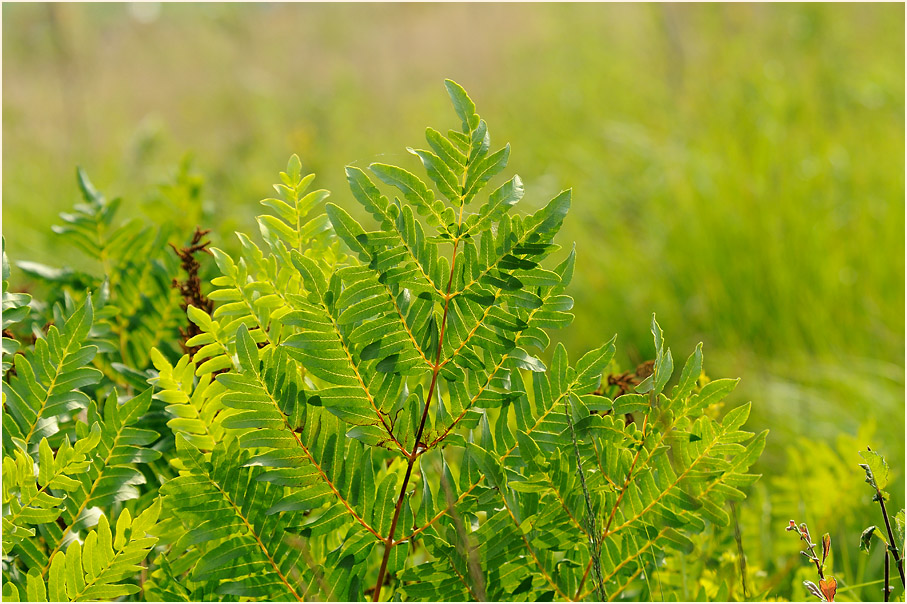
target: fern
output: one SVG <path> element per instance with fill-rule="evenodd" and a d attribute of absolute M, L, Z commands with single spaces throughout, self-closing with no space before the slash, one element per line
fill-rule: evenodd
<path fill-rule="evenodd" d="M 491 152 L 488 128 L 461 87 L 446 83 L 462 126 L 459 131 L 426 130 L 428 149 L 414 150 L 437 193 L 410 170 L 384 164 L 369 165 L 371 175 L 400 192 L 391 200 L 362 168 L 346 168 L 353 197 L 377 220 L 378 230 L 367 230 L 340 206 L 328 202 L 317 216 L 324 192 L 300 208 L 298 189 L 308 185 L 294 157 L 281 177 L 286 201 L 265 200 L 281 216 L 260 218 L 268 252 L 240 234 L 244 254 L 237 260 L 212 249 L 222 273 L 211 297 L 224 303 L 212 315 L 190 308 L 190 316 L 203 333 L 189 344 L 204 346 L 195 357 L 202 382 L 214 371 L 225 392 L 219 402 L 236 414 L 217 417 L 226 442 L 238 444 L 247 468 L 263 468 L 256 481 L 268 483 L 268 512 L 299 536 L 316 567 L 355 577 L 377 576 L 376 585 L 347 581 L 340 593 L 331 591 L 336 583 L 297 563 L 299 596 L 321 589 L 320 597 L 391 596 L 383 587 L 386 575 L 397 577 L 391 588 L 413 599 L 497 599 L 614 597 L 644 581 L 649 586 L 662 558 L 691 552 L 690 532 L 729 522 L 723 505 L 758 477 L 746 472 L 761 452 L 765 439 L 740 430 L 750 406 L 739 407 L 718 423 L 703 411 L 731 392 L 736 381 L 718 380 L 698 389 L 703 357 L 697 347 L 669 398 L 664 391 L 673 373 L 673 360 L 653 319 L 657 355 L 654 374 L 633 393 L 612 400 L 592 395 L 614 353 L 613 341 L 584 356 L 571 368 L 562 345 L 556 349 L 549 369 L 540 358 L 550 339 L 545 330 L 570 324 L 572 301 L 564 292 L 573 274 L 574 252 L 549 269 L 542 264 L 560 249 L 553 241 L 571 204 L 567 190 L 527 217 L 511 212 L 524 193 L 520 179 L 514 176 L 473 206 L 491 180 L 506 168 L 510 146 Z M 262 563 L 245 584 L 249 594 L 289 597 L 287 573 Z M 324 218 L 353 255 L 325 254 Z M 218 581 L 210 553 L 195 563 Z M 233 571 L 213 591 L 238 590 Z M 185 475 L 211 478 L 198 464 Z M 411 563 L 407 552 L 416 549 L 425 562 Z M 594 580 L 587 579 L 594 559 L 600 567 Z M 263 591 L 258 584 L 279 586 L 276 593 Z M 302 237 L 302 214 L 311 228 Z M 635 423 L 616 419 L 633 412 Z"/>
<path fill-rule="evenodd" d="M 159 372 L 157 377 L 148 381 L 161 390 L 154 395 L 154 398 L 167 404 L 166 410 L 170 417 L 167 425 L 175 435 L 180 434 L 190 443 L 197 448 L 206 451 L 212 451 L 218 442 L 222 442 L 224 430 L 216 418 L 224 408 L 221 401 L 224 389 L 220 384 L 214 381 L 211 372 L 205 373 L 195 382 L 196 365 L 190 361 L 189 355 L 184 355 L 175 367 L 158 351 L 152 348 L 151 357 L 155 367 Z"/>
<path fill-rule="evenodd" d="M 54 437 L 71 419 L 71 412 L 88 406 L 88 396 L 80 389 L 98 382 L 101 376 L 99 371 L 88 366 L 98 350 L 95 346 L 85 344 L 93 319 L 91 296 L 67 318 L 60 329 L 55 324 L 49 327 L 46 337 L 36 340 L 34 349 L 15 356 L 13 363 L 16 375 L 2 384 L 8 411 L 8 421 L 4 423 L 3 439 L 5 452 L 13 451 L 13 441 L 18 440 L 25 451 L 33 453 L 42 437 Z"/>
<path fill-rule="evenodd" d="M 24 601 L 34 602 L 91 601 L 108 601 L 140 591 L 140 586 L 122 582 L 133 575 L 142 568 L 137 564 L 142 561 L 157 541 L 157 537 L 148 537 L 147 532 L 152 531 L 160 510 L 161 503 L 157 502 L 133 520 L 128 510 L 124 510 L 117 520 L 115 534 L 111 530 L 107 516 L 101 516 L 96 530 L 90 532 L 82 543 L 75 541 L 70 545 L 65 553 L 59 552 L 53 558 L 47 580 L 42 579 L 40 572 L 32 568 L 28 573 Z M 19 589 L 8 583 L 9 589 L 4 591 L 4 600 L 13 602 L 20 601 Z"/>
<path fill-rule="evenodd" d="M 611 399 L 599 394 L 603 372 L 614 362 L 615 339 L 571 361 L 563 344 L 549 351 L 550 331 L 570 325 L 574 300 L 566 293 L 576 266 L 576 250 L 562 250 L 556 238 L 572 203 L 568 190 L 526 215 L 517 211 L 525 189 L 519 176 L 504 176 L 511 146 L 493 149 L 487 125 L 462 87 L 445 82 L 460 125 L 444 134 L 429 127 L 409 169 L 382 163 L 345 169 L 352 196 L 373 221 L 364 225 L 322 191 L 292 155 L 258 223 L 263 245 L 240 232 L 238 256 L 210 247 L 218 272 L 206 297 L 217 304 L 211 312 L 188 304 L 185 315 L 198 328 L 185 344 L 193 354 L 177 355 L 175 263 L 159 255 L 165 239 L 136 223 L 113 226 L 118 201 L 107 202 L 79 172 L 84 201 L 58 230 L 102 265 L 106 279 L 86 276 L 90 296 L 71 274 L 25 266 L 66 286 L 51 302 L 56 322 L 32 348 L 4 340 L 4 355 L 17 353 L 4 383 L 4 597 L 34 600 L 109 599 L 133 596 L 172 601 L 257 600 L 525 600 L 654 599 L 677 593 L 675 570 L 703 545 L 699 533 L 717 534 L 729 522 L 726 503 L 739 500 L 758 477 L 748 471 L 764 448 L 765 437 L 742 430 L 750 405 L 716 413 L 737 381 L 703 379 L 701 347 L 697 347 L 675 379 L 674 359 L 653 316 L 654 372 L 632 391 Z M 8 293 L 5 269 L 3 298 L 11 322 L 29 319 L 28 298 Z M 117 385 L 142 393 L 118 399 Z"/>
<path fill-rule="evenodd" d="M 217 583 L 215 593 L 271 600 L 300 599 L 304 593 L 300 579 L 302 552 L 288 539 L 288 530 L 298 525 L 299 521 L 294 514 L 273 513 L 272 508 L 280 498 L 280 488 L 259 480 L 261 469 L 253 466 L 237 469 L 237 462 L 245 461 L 243 452 L 234 445 L 228 448 L 218 444 L 209 461 L 199 451 L 180 435 L 177 441 L 184 470 L 178 478 L 167 483 L 162 490 L 167 505 L 181 518 L 191 519 L 192 530 L 185 532 L 170 549 L 170 563 L 174 562 L 177 553 L 193 557 L 194 565 L 188 582 Z"/>
<path fill-rule="evenodd" d="M 91 435 L 78 441 L 73 448 L 66 439 L 55 456 L 45 437 L 39 444 L 39 458 L 37 482 L 34 472 L 35 460 L 21 449 L 14 452 L 14 456 L 4 458 L 4 507 L 8 507 L 9 513 L 3 517 L 3 553 L 7 554 L 26 537 L 33 537 L 36 533 L 30 525 L 54 522 L 62 512 L 60 505 L 65 501 L 65 497 L 57 497 L 51 494 L 55 491 L 74 491 L 80 483 L 71 477 L 86 470 L 89 465 L 88 452 L 96 446 L 100 439 L 100 430 L 95 429 Z"/>
<path fill-rule="evenodd" d="M 65 240 L 101 266 L 101 276 L 50 267 L 30 262 L 19 262 L 19 267 L 30 276 L 56 286 L 50 293 L 49 302 L 53 304 L 62 291 L 79 295 L 86 288 L 98 291 L 100 302 L 94 335 L 101 352 L 114 355 L 108 362 L 106 355 L 98 360 L 99 367 L 109 373 L 128 373 L 129 369 L 145 369 L 149 362 L 149 352 L 152 347 L 166 347 L 168 352 L 177 350 L 175 333 L 183 319 L 177 291 L 171 286 L 178 273 L 178 262 L 166 245 L 173 232 L 173 227 L 166 223 L 155 229 L 136 219 L 117 225 L 115 219 L 121 203 L 120 198 L 109 200 L 96 189 L 82 169 L 77 169 L 77 180 L 84 202 L 76 205 L 73 212 L 59 215 L 65 224 L 52 227 Z M 117 380 L 124 385 L 128 384 L 128 377 L 120 375 Z"/>

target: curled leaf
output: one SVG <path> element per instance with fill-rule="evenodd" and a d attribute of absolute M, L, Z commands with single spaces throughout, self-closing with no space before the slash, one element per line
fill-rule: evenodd
<path fill-rule="evenodd" d="M 860 551 L 870 554 L 871 542 L 873 535 L 878 528 L 875 526 L 870 526 L 863 531 L 861 535 L 860 542 Z"/>
<path fill-rule="evenodd" d="M 826 533 L 823 537 L 822 542 L 822 564 L 824 565 L 826 560 L 829 555 L 831 551 L 831 539 L 830 534 Z"/>
<path fill-rule="evenodd" d="M 809 590 L 811 594 L 818 598 L 822 601 L 826 601 L 824 596 L 817 585 L 813 582 L 808 580 L 803 582 L 803 585 Z"/>

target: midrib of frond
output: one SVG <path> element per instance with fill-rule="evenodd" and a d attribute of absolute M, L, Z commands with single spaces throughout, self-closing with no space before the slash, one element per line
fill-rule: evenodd
<path fill-rule="evenodd" d="M 582 525 L 575 517 L 567 505 L 560 492 L 556 487 L 551 477 L 548 473 L 545 473 L 546 481 L 564 511 L 575 526 L 588 537 L 590 536 L 587 528 Z"/>
<path fill-rule="evenodd" d="M 321 466 L 302 441 L 297 433 L 287 420 L 286 416 L 258 372 L 253 370 L 252 373 L 260 386 L 267 394 L 269 402 L 273 405 L 283 420 L 285 429 L 292 435 L 298 446 L 316 469 L 323 480 L 346 509 L 364 528 L 381 540 L 385 539 L 362 518 L 356 512 L 341 494 L 327 475 Z"/>
<path fill-rule="evenodd" d="M 453 297 L 463 294 L 472 286 L 480 282 L 482 278 L 489 274 L 508 253 L 515 248 L 524 243 L 533 233 L 532 229 L 527 229 L 521 237 L 507 247 L 502 248 L 504 251 L 500 254 L 481 271 L 477 277 L 464 284 L 462 288 L 456 292 L 449 294 Z"/>
<path fill-rule="evenodd" d="M 236 289 L 240 292 L 240 296 L 242 300 L 249 312 L 249 314 L 255 321 L 261 332 L 262 332 L 270 345 L 277 346 L 277 342 L 272 341 L 270 334 L 259 318 L 256 310 L 254 306 L 247 297 L 244 289 L 237 284 Z"/>
<path fill-rule="evenodd" d="M 415 252 L 410 246 L 406 239 L 398 229 L 395 221 L 389 214 L 378 208 L 381 213 L 389 223 L 393 225 L 392 231 L 397 237 L 411 259 L 428 285 L 442 298 L 447 295 L 442 291 L 428 274 L 422 264 L 419 260 Z"/>
<path fill-rule="evenodd" d="M 599 476 L 609 483 L 613 488 L 619 488 L 617 484 L 608 476 L 604 468 L 601 464 L 601 453 L 595 440 L 596 439 L 591 439 L 592 445 L 595 451 L 594 460 L 599 470 Z"/>
<path fill-rule="evenodd" d="M 491 310 L 496 305 L 492 304 L 486 307 L 481 317 L 456 349 L 452 352 L 450 356 L 441 363 L 441 367 L 452 361 L 463 349 L 467 345 L 478 330 L 484 323 L 484 322 Z M 501 290 L 498 288 L 495 294 L 495 299 L 500 294 Z M 509 358 L 506 353 L 504 359 Z M 533 313 L 538 309 L 533 309 Z"/>
<path fill-rule="evenodd" d="M 127 552 L 123 549 L 118 551 L 115 551 L 108 564 L 103 569 L 99 571 L 91 581 L 85 581 L 85 585 L 77 594 L 70 596 L 70 601 L 77 602 L 81 600 L 83 594 L 85 594 L 89 589 L 98 585 L 105 585 L 104 579 L 107 572 L 116 567 L 118 558 Z M 82 572 L 80 568 L 77 572 Z"/>
<path fill-rule="evenodd" d="M 344 339 L 335 318 L 324 303 L 322 302 L 318 305 L 323 309 L 324 315 L 330 319 L 333 331 L 343 351 L 347 358 L 348 364 L 354 373 L 359 384 L 370 404 L 376 416 L 380 421 L 390 438 L 404 455 L 408 455 L 407 451 L 394 435 L 392 429 L 387 423 L 383 415 L 376 404 L 367 384 L 360 373 L 358 365 L 355 363 L 351 352 Z"/>
<path fill-rule="evenodd" d="M 254 526 L 242 512 L 241 506 L 237 506 L 236 502 L 232 498 L 221 486 L 218 482 L 206 472 L 205 475 L 208 480 L 221 494 L 233 509 L 234 513 L 244 524 L 249 534 L 255 541 L 264 556 L 277 574 L 281 581 L 297 601 L 304 601 L 290 583 L 277 564 L 268 549 L 255 530 Z"/>
<path fill-rule="evenodd" d="M 117 446 L 123 431 L 126 427 L 125 422 L 117 432 L 113 445 L 109 449 L 96 477 L 93 482 L 91 488 L 80 505 L 78 510 L 72 517 L 72 521 L 65 529 L 49 555 L 47 564 L 42 568 L 41 577 L 45 576 L 49 569 L 54 555 L 58 552 L 64 543 L 66 537 L 71 531 L 73 525 L 84 510 L 101 481 L 104 476 L 104 472 Z"/>
<path fill-rule="evenodd" d="M 71 338 L 64 348 L 60 356 L 60 360 L 54 368 L 55 372 L 53 377 L 50 383 L 46 389 L 45 395 L 41 403 L 34 422 L 30 427 L 29 431 L 24 440 L 27 447 L 30 443 L 33 435 L 39 421 L 42 417 L 48 401 L 53 394 L 56 383 L 60 376 L 67 357 L 69 356 L 71 347 L 75 341 L 75 338 Z M 72 330 L 73 332 L 77 330 L 75 325 Z M 36 384 L 39 384 L 36 374 Z M 77 346 L 81 347 L 81 343 L 77 343 Z M 50 346 L 48 343 L 48 353 L 50 350 Z M 84 321 L 84 316 L 79 322 Z M 30 391 L 27 384 L 25 384 L 27 389 Z M 68 324 L 64 328 L 69 329 Z M 25 362 L 29 362 L 24 356 Z"/>
<path fill-rule="evenodd" d="M 397 314 L 400 320 L 402 326 L 406 332 L 411 342 L 415 348 L 427 365 L 431 365 L 431 362 L 425 354 L 411 330 L 397 302 L 396 298 L 393 294 L 390 288 L 386 283 L 382 283 L 390 298 Z"/>
<path fill-rule="evenodd" d="M 21 516 L 23 512 L 31 506 L 39 497 L 41 493 L 45 493 L 52 479 L 48 484 L 36 490 L 33 496 L 29 497 L 28 501 L 24 503 L 20 500 L 19 505 L 19 511 L 3 518 L 3 520 L 6 520 L 17 526 L 16 520 Z M 62 471 L 54 474 L 54 478 L 64 473 Z"/>
<path fill-rule="evenodd" d="M 449 555 L 445 553 L 444 557 L 449 563 L 450 567 L 457 577 L 467 590 L 470 595 L 474 601 L 480 601 L 474 592 L 466 579 L 459 571 L 456 567 L 453 558 Z"/>

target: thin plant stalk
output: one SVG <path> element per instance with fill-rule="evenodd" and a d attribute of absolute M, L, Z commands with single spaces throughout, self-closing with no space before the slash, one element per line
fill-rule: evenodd
<path fill-rule="evenodd" d="M 883 584 L 884 601 L 887 602 L 890 600 L 891 589 L 890 582 L 890 559 L 889 552 L 886 551 L 884 558 L 884 586 Z"/>
<path fill-rule="evenodd" d="M 420 448 L 422 436 L 441 366 L 440 359 L 443 346 L 446 323 L 451 298 L 450 293 L 456 268 L 457 250 L 460 238 L 454 240 L 449 280 L 447 288 L 435 359 L 432 369 L 432 377 L 418 430 L 415 436 L 413 448 L 407 459 L 407 467 L 398 499 L 395 508 L 388 535 L 385 541 L 385 549 L 373 595 L 373 601 L 377 602 L 380 597 L 380 592 L 385 575 L 391 551 L 394 545 L 394 535 L 405 498 L 408 485 L 416 459 L 427 449 L 424 447 Z M 458 228 L 462 221 L 463 207 L 461 204 L 458 222 Z"/>
<path fill-rule="evenodd" d="M 903 586 L 907 589 L 907 581 L 905 581 L 905 576 L 901 554 L 898 548 L 884 502 L 884 498 L 879 488 L 876 486 L 877 499 L 880 505 L 882 514 L 885 524 L 889 540 L 889 550 L 894 558 Z M 866 447 L 868 451 L 872 451 L 870 447 Z"/>
<path fill-rule="evenodd" d="M 589 493 L 587 488 L 575 431 L 572 419 L 572 415 L 569 403 L 569 397 L 565 397 L 564 401 L 566 417 L 571 433 L 578 471 L 587 509 L 588 523 L 588 527 L 591 545 L 591 559 L 596 576 L 599 601 L 605 601 L 604 588 L 600 562 L 600 542 L 599 544 L 594 512 Z"/>

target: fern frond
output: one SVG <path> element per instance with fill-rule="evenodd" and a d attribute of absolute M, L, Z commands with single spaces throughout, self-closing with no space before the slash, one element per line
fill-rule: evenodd
<path fill-rule="evenodd" d="M 94 425 L 90 435 L 77 441 L 74 448 L 66 438 L 55 455 L 46 438 L 42 438 L 39 445 L 38 473 L 35 477 L 35 460 L 22 449 L 16 449 L 12 457 L 3 457 L 3 502 L 4 506 L 3 527 L 3 554 L 8 554 L 25 538 L 35 536 L 34 525 L 52 523 L 60 516 L 66 495 L 59 496 L 54 493 L 74 491 L 80 483 L 73 477 L 90 467 L 90 451 L 100 442 L 101 432 L 98 425 Z"/>
<path fill-rule="evenodd" d="M 63 504 L 60 518 L 63 525 L 47 524 L 40 528 L 48 553 L 40 552 L 33 561 L 44 577 L 56 553 L 83 534 L 86 529 L 97 524 L 99 510 L 108 509 L 115 504 L 139 498 L 139 488 L 146 483 L 146 478 L 138 465 L 152 462 L 162 456 L 159 451 L 149 448 L 160 436 L 157 432 L 136 426 L 145 416 L 151 406 L 151 388 L 120 404 L 114 389 L 100 410 L 93 401 L 86 412 L 93 429 L 99 428 L 99 438 L 90 449 L 89 461 L 82 472 L 73 476 L 74 481 Z M 85 441 L 90 441 L 87 424 L 79 423 L 76 427 L 76 448 Z"/>
<path fill-rule="evenodd" d="M 54 232 L 68 237 L 73 243 L 91 257 L 100 261 L 105 267 L 110 257 L 120 251 L 127 251 L 123 246 L 116 246 L 117 242 L 128 241 L 128 234 L 138 228 L 140 223 L 136 221 L 129 227 L 122 228 L 118 235 L 111 236 L 112 222 L 121 202 L 119 198 L 109 201 L 94 186 L 83 169 L 77 167 L 77 180 L 84 203 L 76 205 L 73 213 L 64 213 L 59 216 L 66 224 L 52 227 Z"/>
<path fill-rule="evenodd" d="M 217 584 L 215 593 L 272 600 L 302 600 L 300 577 L 303 570 L 300 550 L 292 546 L 287 536 L 289 528 L 297 526 L 300 519 L 293 513 L 273 513 L 273 508 L 280 499 L 282 489 L 259 479 L 263 473 L 260 468 L 244 464 L 249 458 L 233 444 L 226 447 L 219 443 L 209 461 L 182 436 L 177 435 L 177 445 L 185 470 L 175 479 L 166 483 L 161 490 L 167 506 L 182 516 L 195 518 L 192 528 L 170 548 L 178 555 L 194 548 L 202 553 L 194 559 L 190 577 L 193 582 L 213 582 Z"/>
<path fill-rule="evenodd" d="M 37 569 L 29 569 L 25 593 L 29 602 L 109 601 L 138 592 L 142 589 L 133 583 L 125 582 L 141 570 L 140 563 L 158 540 L 146 535 L 153 530 L 160 511 L 160 499 L 133 520 L 128 510 L 124 508 L 117 520 L 114 534 L 105 515 L 100 516 L 97 529 L 92 531 L 85 537 L 84 542 L 72 541 L 66 552 L 57 552 L 52 559 L 46 583 Z"/>
<path fill-rule="evenodd" d="M 323 238 L 318 236 L 331 227 L 322 211 L 323 201 L 330 195 L 327 190 L 321 189 L 306 193 L 315 177 L 314 173 L 303 177 L 300 158 L 294 154 L 289 159 L 286 172 L 280 172 L 281 184 L 275 184 L 274 188 L 283 199 L 270 198 L 262 200 L 261 204 L 275 210 L 277 216 L 264 215 L 257 218 L 262 236 L 276 252 L 277 241 L 281 240 L 291 249 L 302 251 L 316 249 Z"/>
<path fill-rule="evenodd" d="M 240 328 L 237 334 L 237 350 L 242 372 L 221 374 L 217 379 L 231 391 L 223 396 L 223 404 L 242 411 L 224 420 L 224 426 L 238 431 L 240 446 L 262 452 L 251 459 L 250 464 L 272 468 L 262 479 L 288 487 L 290 492 L 275 506 L 274 511 L 317 509 L 325 503 L 331 503 L 331 509 L 324 515 L 357 522 L 367 531 L 380 538 L 380 532 L 367 520 L 372 502 L 366 493 L 375 486 L 371 459 L 362 443 L 354 438 L 339 440 L 337 434 L 338 420 L 312 407 L 291 363 L 281 348 L 267 355 L 263 366 L 260 362 L 258 351 L 246 329 Z"/>
<path fill-rule="evenodd" d="M 3 392 L 6 397 L 7 420 L 3 426 L 4 448 L 9 451 L 13 441 L 19 439 L 26 451 L 32 452 L 42 437 L 51 437 L 61 431 L 61 424 L 70 420 L 73 412 L 87 408 L 90 398 L 79 389 L 96 384 L 102 375 L 99 371 L 88 366 L 98 350 L 95 346 L 85 344 L 93 319 L 92 301 L 89 297 L 67 318 L 61 328 L 52 325 L 45 336 L 35 342 L 34 349 L 15 356 L 14 364 L 16 375 L 3 382 Z"/>
<path fill-rule="evenodd" d="M 407 598 L 508 600 L 614 598 L 658 572 L 660 559 L 694 548 L 690 532 L 727 522 L 722 506 L 758 477 L 747 473 L 764 446 L 764 438 L 741 430 L 749 407 L 734 409 L 720 422 L 704 411 L 730 393 L 736 381 L 718 380 L 700 388 L 701 348 L 692 354 L 669 398 L 665 392 L 674 370 L 674 360 L 653 317 L 656 356 L 653 374 L 633 392 L 612 400 L 594 394 L 615 351 L 613 339 L 570 365 L 565 347 L 558 345 L 548 366 L 539 358 L 551 342 L 547 331 L 570 324 L 573 301 L 565 292 L 574 272 L 575 253 L 549 266 L 572 195 L 566 190 L 529 216 L 514 211 L 524 189 L 517 175 L 486 193 L 508 164 L 510 145 L 492 153 L 488 127 L 463 89 L 448 80 L 447 89 L 462 128 L 444 133 L 428 128 L 426 149 L 408 149 L 421 162 L 425 178 L 406 168 L 380 163 L 345 170 L 352 194 L 378 224 L 367 228 L 320 192 L 305 194 L 312 177 L 301 177 L 301 162 L 292 157 L 277 189 L 283 198 L 263 201 L 279 215 L 258 219 L 267 249 L 240 235 L 243 252 L 237 260 L 213 249 L 221 274 L 211 297 L 222 303 L 211 315 L 190 307 L 190 317 L 202 330 L 189 344 L 202 346 L 191 364 L 186 358 L 175 369 L 160 363 L 162 396 L 188 414 L 179 441 L 187 455 L 182 477 L 205 475 L 214 483 L 238 477 L 264 485 L 253 490 L 275 523 L 296 523 L 289 532 L 311 559 L 294 558 L 303 591 L 283 591 L 282 595 L 360 599 L 367 588 L 378 599 L 388 573 Z M 203 534 L 193 550 L 184 538 L 170 571 L 160 573 L 161 591 L 185 597 L 227 592 L 240 597 L 290 589 L 285 570 L 258 555 L 285 544 L 252 539 L 261 530 L 252 523 L 247 531 Z M 219 402 L 233 413 L 206 412 L 190 398 L 194 372 L 203 381 L 216 371 Z M 219 574 L 239 563 L 214 553 L 221 540 L 259 562 L 226 589 Z M 186 593 L 168 586 L 171 575 L 195 568 L 193 589 Z M 373 551 L 383 553 L 375 586 L 363 585 Z M 332 232 L 353 255 L 326 252 Z M 409 551 L 423 552 L 417 565 L 406 562 Z M 235 451 L 232 475 L 222 451 Z M 211 582 L 198 574 L 198 567 L 210 572 Z M 211 433 L 212 421 L 224 430 Z"/>
<path fill-rule="evenodd" d="M 322 262 L 329 266 L 342 258 L 330 236 L 330 225 L 324 211 L 324 199 L 329 195 L 325 189 L 305 193 L 315 177 L 311 174 L 302 177 L 300 159 L 294 155 L 289 160 L 286 172 L 280 172 L 282 183 L 273 186 L 283 199 L 267 198 L 260 203 L 276 211 L 277 216 L 265 215 L 257 217 L 261 232 L 270 249 L 267 254 L 244 234 L 237 232 L 243 251 L 237 262 L 219 248 L 210 249 L 222 274 L 211 282 L 216 288 L 208 298 L 221 303 L 210 317 L 194 311 L 189 317 L 204 332 L 187 343 L 192 346 L 203 346 L 192 360 L 201 364 L 198 370 L 219 370 L 229 366 L 228 357 L 233 351 L 233 337 L 239 325 L 246 325 L 256 342 L 271 346 L 279 345 L 294 331 L 284 325 L 283 318 L 294 310 L 287 296 L 300 292 L 301 285 L 300 276 L 290 260 L 290 252 L 303 252 L 311 257 L 320 256 Z"/>
<path fill-rule="evenodd" d="M 224 429 L 221 424 L 225 407 L 221 399 L 226 389 L 216 381 L 211 373 L 204 373 L 196 380 L 196 365 L 190 361 L 189 355 L 184 355 L 174 367 L 158 350 L 151 349 L 151 359 L 158 372 L 158 376 L 149 380 L 150 384 L 161 390 L 152 397 L 168 405 L 164 408 L 171 417 L 166 424 L 176 434 L 180 434 L 198 449 L 208 452 L 212 451 L 217 443 L 224 440 Z"/>

